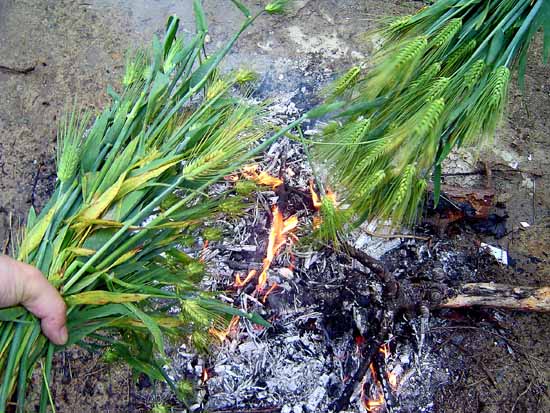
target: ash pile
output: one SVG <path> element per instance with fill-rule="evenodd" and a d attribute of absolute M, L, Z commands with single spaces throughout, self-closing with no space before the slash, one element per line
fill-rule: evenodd
<path fill-rule="evenodd" d="M 215 332 L 220 342 L 207 358 L 181 348 L 174 357 L 172 370 L 175 378 L 193 379 L 198 385 L 198 399 L 190 411 L 227 412 L 428 412 L 434 410 L 434 392 L 454 379 L 439 354 L 442 339 L 431 334 L 432 329 L 439 327 L 446 322 L 432 317 L 424 301 L 437 300 L 439 292 L 434 286 L 480 280 L 477 272 L 481 265 L 492 265 L 495 259 L 479 251 L 479 246 L 465 239 L 452 241 L 438 240 L 437 231 L 427 228 L 422 234 L 376 237 L 371 227 L 364 227 L 351 234 L 342 246 L 318 245 L 310 237 L 316 220 L 315 191 L 311 183 L 312 174 L 301 145 L 289 139 L 283 139 L 273 145 L 257 165 L 246 167 L 241 173 L 228 177 L 225 186 L 230 187 L 245 179 L 256 181 L 263 189 L 253 194 L 247 215 L 219 223 L 225 234 L 234 234 L 233 240 L 207 243 L 201 253 L 211 269 L 203 287 L 220 293 L 218 298 L 246 312 L 256 312 L 272 325 L 269 329 L 235 316 L 226 331 Z M 392 280 L 397 281 L 413 304 L 389 302 L 387 298 Z M 292 117 L 295 106 L 277 103 L 276 107 Z"/>

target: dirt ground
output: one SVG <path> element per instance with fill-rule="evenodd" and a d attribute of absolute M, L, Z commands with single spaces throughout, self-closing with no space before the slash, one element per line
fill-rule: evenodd
<path fill-rule="evenodd" d="M 10 225 L 23 221 L 30 206 L 41 207 L 54 188 L 56 120 L 75 97 L 79 105 L 100 109 L 107 101 L 106 86 L 119 84 L 127 50 L 148 42 L 153 34 L 161 32 L 167 16 L 175 13 L 181 17 L 184 30 L 192 31 L 193 23 L 191 1 L 153 0 L 91 0 L 84 2 L 61 0 L 0 0 L 0 66 L 20 69 L 35 68 L 27 74 L 19 74 L 0 68 L 0 228 L 0 246 L 7 239 Z M 439 390 L 433 408 L 436 412 L 539 412 L 550 411 L 549 379 L 550 341 L 549 316 L 480 311 L 461 314 L 442 313 L 442 317 L 461 318 L 454 326 L 444 325 L 433 333 L 433 340 L 441 343 L 442 357 L 448 361 L 449 382 Z M 504 124 L 495 141 L 479 155 L 493 171 L 490 182 L 504 206 L 498 213 L 508 215 L 507 226 L 509 233 L 501 239 L 485 238 L 486 242 L 507 249 L 516 264 L 506 269 L 495 267 L 492 281 L 534 286 L 550 284 L 549 250 L 550 180 L 547 173 L 550 165 L 550 68 L 543 66 L 538 38 L 528 63 L 525 93 L 514 86 L 510 93 L 510 105 Z M 351 63 L 368 58 L 370 48 L 361 35 L 374 25 L 377 17 L 408 13 L 422 6 L 421 1 L 375 0 L 297 0 L 291 12 L 284 17 L 264 18 L 245 33 L 226 62 L 226 67 L 250 66 L 261 74 L 260 91 L 266 97 L 299 91 L 295 98 L 297 110 L 314 101 L 323 82 L 339 73 Z M 59 411 L 145 411 L 156 395 L 149 383 L 134 382 L 128 370 L 101 365 L 96 357 L 78 353 L 70 353 L 58 361 L 56 372 Z M 227 0 L 205 0 L 212 48 L 221 44 L 232 32 L 241 16 Z M 504 339 L 486 330 L 487 323 L 500 326 Z M 249 1 L 255 8 L 267 1 Z M 531 225 L 520 231 L 520 221 Z M 451 183 L 460 184 L 462 178 L 453 178 Z M 484 178 L 476 184 L 488 184 Z"/>

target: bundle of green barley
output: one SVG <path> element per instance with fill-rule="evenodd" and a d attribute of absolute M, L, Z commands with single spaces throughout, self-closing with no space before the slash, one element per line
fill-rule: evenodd
<path fill-rule="evenodd" d="M 391 220 L 394 225 L 409 224 L 415 220 L 430 178 L 434 180 L 434 197 L 439 198 L 441 163 L 454 146 L 479 144 L 493 135 L 504 111 L 511 69 L 518 67 L 521 82 L 525 70 L 527 51 L 534 34 L 542 27 L 544 31 L 544 55 L 546 60 L 550 49 L 550 0 L 440 0 L 415 14 L 394 20 L 377 33 L 385 41 L 365 74 L 360 67 L 354 67 L 331 87 L 327 101 L 340 100 L 350 105 L 339 114 L 340 121 L 329 124 L 315 148 L 318 157 L 327 163 L 336 183 L 343 185 L 349 203 L 357 214 L 358 224 L 371 219 Z"/>
<path fill-rule="evenodd" d="M 283 134 L 285 129 L 258 146 L 252 147 L 267 131 L 255 122 L 262 109 L 230 95 L 233 85 L 248 76 L 239 73 L 225 77 L 218 75 L 217 67 L 238 37 L 256 19 L 239 1 L 233 1 L 247 17 L 241 28 L 221 50 L 207 58 L 203 54 L 207 26 L 200 0 L 194 0 L 197 33 L 186 42 L 176 36 L 179 19 L 169 18 L 163 43 L 154 38 L 152 53 L 139 52 L 128 62 L 121 95 L 111 91 L 113 105 L 98 116 L 87 133 L 89 114 L 71 113 L 60 123 L 59 133 L 58 182 L 53 196 L 38 217 L 31 209 L 22 242 L 15 253 L 19 259 L 39 268 L 64 297 L 68 310 L 69 345 L 77 344 L 92 349 L 109 349 L 110 358 L 117 357 L 152 377 L 165 380 L 176 390 L 162 368 L 163 334 L 187 337 L 197 346 L 205 345 L 208 329 L 223 321 L 222 313 L 237 313 L 264 324 L 261 318 L 241 313 L 201 294 L 195 286 L 203 271 L 203 263 L 180 251 L 181 247 L 192 243 L 201 233 L 201 223 L 219 213 L 239 212 L 242 208 L 239 198 L 228 194 L 208 198 L 204 190 Z M 41 334 L 39 322 L 22 307 L 0 310 L 0 411 L 4 412 L 13 398 L 17 412 L 23 412 L 27 384 L 38 361 L 45 357 L 41 364 L 44 381 L 40 410 L 44 412 L 52 401 L 47 382 L 51 370 L 53 353 L 58 349 Z M 267 13 L 279 12 L 284 2 L 276 1 L 264 8 Z M 171 316 L 168 311 L 176 305 L 182 310 Z"/>

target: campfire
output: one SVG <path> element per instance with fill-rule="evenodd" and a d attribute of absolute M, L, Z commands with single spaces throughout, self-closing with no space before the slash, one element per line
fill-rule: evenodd
<path fill-rule="evenodd" d="M 440 328 L 442 321 L 430 318 L 430 311 L 454 306 L 460 294 L 470 294 L 462 286 L 451 291 L 447 285 L 459 273 L 463 282 L 475 282 L 480 258 L 474 263 L 465 257 L 479 253 L 479 247 L 463 248 L 450 241 L 435 241 L 429 230 L 415 236 L 403 235 L 404 242 L 396 244 L 391 238 L 379 240 L 377 254 L 369 255 L 360 249 L 371 231 L 357 230 L 356 242 L 339 247 L 312 248 L 298 236 L 302 228 L 318 227 L 322 223 L 321 208 L 324 196 L 335 206 L 339 206 L 336 194 L 326 187 L 322 195 L 310 179 L 299 174 L 269 173 L 257 164 L 225 179 L 228 185 L 235 185 L 244 180 L 252 181 L 261 188 L 249 218 L 233 225 L 241 240 L 237 245 L 209 245 L 210 252 L 217 255 L 217 286 L 226 286 L 225 300 L 245 311 L 258 311 L 274 328 L 266 329 L 234 316 L 226 330 L 213 332 L 221 346 L 215 356 L 205 361 L 199 382 L 203 384 L 201 405 L 218 412 L 368 412 L 431 411 L 437 390 L 446 383 L 447 374 L 436 349 L 436 341 L 429 338 L 429 330 Z M 284 159 L 264 161 L 287 171 Z M 279 145 L 279 154 L 294 146 L 288 142 Z M 493 264 L 491 256 L 483 255 L 484 265 Z M 418 283 L 418 276 L 434 281 L 426 284 Z"/>

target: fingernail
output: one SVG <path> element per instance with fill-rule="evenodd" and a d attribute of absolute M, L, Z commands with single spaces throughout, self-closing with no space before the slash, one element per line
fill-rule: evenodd
<path fill-rule="evenodd" d="M 58 344 L 60 344 L 61 345 L 66 343 L 68 339 L 68 331 L 65 325 L 59 330 L 58 335 Z"/>

